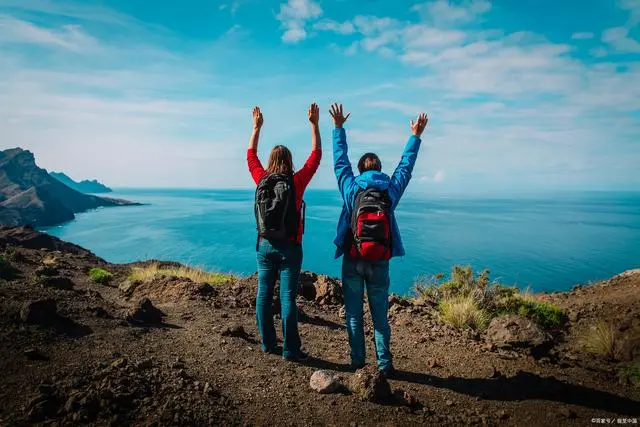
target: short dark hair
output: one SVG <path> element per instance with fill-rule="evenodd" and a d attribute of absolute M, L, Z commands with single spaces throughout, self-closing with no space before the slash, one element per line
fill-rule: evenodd
<path fill-rule="evenodd" d="M 378 156 L 374 153 L 369 152 L 363 155 L 358 162 L 358 169 L 361 175 L 364 172 L 371 170 L 380 171 L 382 170 L 381 162 Z"/>

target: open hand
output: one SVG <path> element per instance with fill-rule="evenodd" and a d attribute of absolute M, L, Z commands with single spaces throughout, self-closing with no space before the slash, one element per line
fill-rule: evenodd
<path fill-rule="evenodd" d="M 410 126 L 414 135 L 418 137 L 420 137 L 424 130 L 428 122 L 428 118 L 426 113 L 420 113 L 417 117 L 416 121 L 410 120 Z"/>
<path fill-rule="evenodd" d="M 263 116 L 259 107 L 257 105 L 253 110 L 253 117 L 254 129 L 259 129 L 262 127 L 263 123 Z"/>
<path fill-rule="evenodd" d="M 309 120 L 312 124 L 317 126 L 319 121 L 319 108 L 316 102 L 312 103 L 308 111 L 308 118 Z"/>
<path fill-rule="evenodd" d="M 345 122 L 346 122 L 350 115 L 350 112 L 344 117 L 342 104 L 335 103 L 331 106 L 330 113 L 333 119 L 336 128 L 341 128 Z"/>

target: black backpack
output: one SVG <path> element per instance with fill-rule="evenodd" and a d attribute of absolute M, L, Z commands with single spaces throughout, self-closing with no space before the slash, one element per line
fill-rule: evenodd
<path fill-rule="evenodd" d="M 274 239 L 279 240 L 297 237 L 299 220 L 296 205 L 296 196 L 293 178 L 292 174 L 269 174 L 262 178 L 257 187 L 255 197 L 255 203 L 254 207 L 258 236 L 267 239 Z"/>
<path fill-rule="evenodd" d="M 352 243 L 349 248 L 350 257 L 373 261 L 388 260 L 391 256 L 391 201 L 387 191 L 371 188 L 359 192 L 356 196 L 351 219 Z"/>

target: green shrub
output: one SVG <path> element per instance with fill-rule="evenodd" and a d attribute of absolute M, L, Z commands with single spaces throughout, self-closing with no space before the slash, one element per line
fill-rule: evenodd
<path fill-rule="evenodd" d="M 619 373 L 619 377 L 621 382 L 630 384 L 636 387 L 640 387 L 640 364 L 636 363 L 629 366 L 622 368 Z"/>
<path fill-rule="evenodd" d="M 559 307 L 549 303 L 536 301 L 524 298 L 516 294 L 513 294 L 497 301 L 496 301 L 494 311 L 496 315 L 512 314 L 516 314 L 530 319 L 544 329 L 554 329 L 563 326 L 566 321 L 566 316 Z"/>
<path fill-rule="evenodd" d="M 113 278 L 113 274 L 101 268 L 93 268 L 89 271 L 89 275 L 92 281 L 99 284 L 106 284 L 110 283 Z"/>
<path fill-rule="evenodd" d="M 561 327 L 566 321 L 566 317 L 560 308 L 548 303 L 537 301 L 529 297 L 527 292 L 521 294 L 517 287 L 504 285 L 490 281 L 489 270 L 484 270 L 478 273 L 474 273 L 471 266 L 454 266 L 449 277 L 445 279 L 443 275 L 419 278 L 414 285 L 413 291 L 418 302 L 430 302 L 436 305 L 444 319 L 455 319 L 452 323 L 460 323 L 460 318 L 455 317 L 459 315 L 466 317 L 461 313 L 472 313 L 478 309 L 486 318 L 487 322 L 493 317 L 506 314 L 517 314 L 530 319 L 545 329 L 553 329 Z"/>

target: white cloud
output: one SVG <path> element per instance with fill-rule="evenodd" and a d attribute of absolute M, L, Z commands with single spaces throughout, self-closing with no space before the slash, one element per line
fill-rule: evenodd
<path fill-rule="evenodd" d="M 591 39 L 594 37 L 594 33 L 590 32 L 576 32 L 572 34 L 572 39 L 577 40 L 584 40 Z"/>
<path fill-rule="evenodd" d="M 282 36 L 283 43 L 296 43 L 307 38 L 307 33 L 305 28 L 308 21 L 318 18 L 322 15 L 323 11 L 319 4 L 312 0 L 289 0 L 285 3 L 280 5 L 280 10 L 276 17 L 281 23 L 285 31 Z"/>
<path fill-rule="evenodd" d="M 624 27 L 615 27 L 605 30 L 602 34 L 602 41 L 611 47 L 615 52 L 622 53 L 636 53 L 640 52 L 640 43 L 629 36 L 629 29 Z"/>
<path fill-rule="evenodd" d="M 329 19 L 325 19 L 317 22 L 314 24 L 313 28 L 320 31 L 330 31 L 345 35 L 353 34 L 355 32 L 355 28 L 352 23 L 347 21 L 342 23 Z"/>
<path fill-rule="evenodd" d="M 491 3 L 485 0 L 474 0 L 457 3 L 447 0 L 437 0 L 413 6 L 412 10 L 420 13 L 426 18 L 431 20 L 437 24 L 441 25 L 454 24 L 465 24 L 475 20 L 482 15 L 488 12 L 491 8 Z"/>
<path fill-rule="evenodd" d="M 76 52 L 82 52 L 99 48 L 97 41 L 91 36 L 85 33 L 79 25 L 64 25 L 58 28 L 46 28 L 37 26 L 29 22 L 11 17 L 6 15 L 0 15 L 0 43 L 45 45 L 57 47 Z"/>

